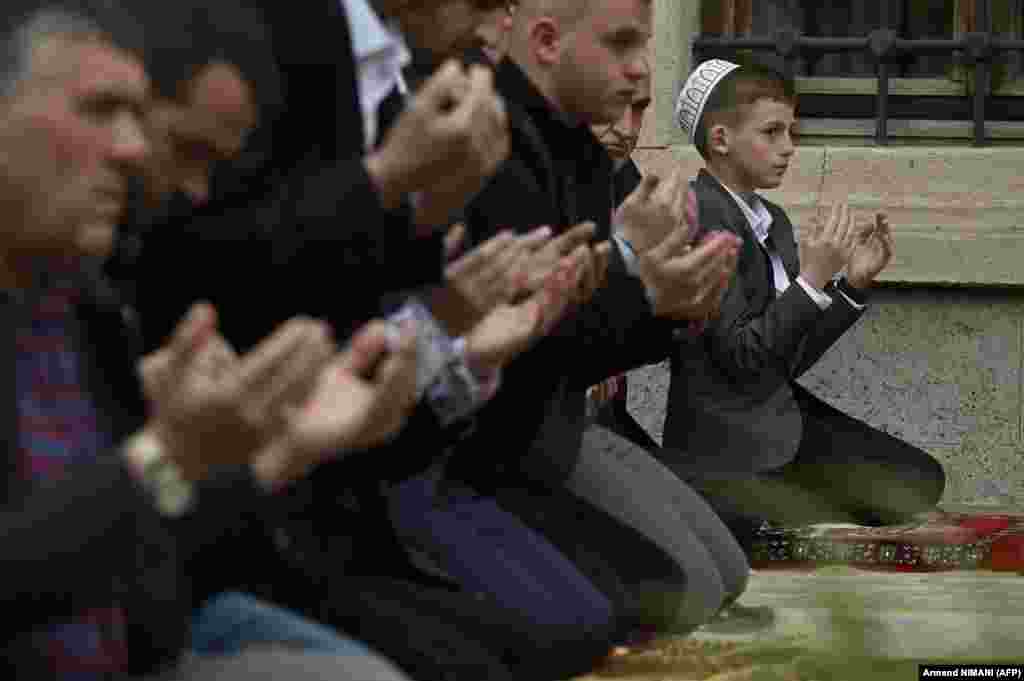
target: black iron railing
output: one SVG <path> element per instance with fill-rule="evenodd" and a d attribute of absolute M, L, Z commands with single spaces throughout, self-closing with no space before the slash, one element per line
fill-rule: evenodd
<path fill-rule="evenodd" d="M 787 74 L 792 77 L 795 73 L 797 60 L 807 55 L 866 51 L 877 60 L 876 130 L 875 139 L 880 146 L 888 143 L 888 125 L 890 106 L 889 81 L 894 60 L 908 56 L 952 54 L 959 51 L 974 68 L 973 115 L 973 141 L 976 146 L 983 146 L 986 140 L 985 127 L 986 102 L 989 95 L 993 59 L 997 54 L 1024 49 L 1024 40 L 999 39 L 993 36 L 991 0 L 977 0 L 977 26 L 983 30 L 968 32 L 958 39 L 903 39 L 892 28 L 878 28 L 862 38 L 808 37 L 793 29 L 780 29 L 771 37 L 725 38 L 700 36 L 693 42 L 694 62 L 702 61 L 705 53 L 714 50 L 754 50 L 773 51 L 783 59 Z M 880 2 L 882 9 L 882 27 L 889 26 L 888 0 Z"/>

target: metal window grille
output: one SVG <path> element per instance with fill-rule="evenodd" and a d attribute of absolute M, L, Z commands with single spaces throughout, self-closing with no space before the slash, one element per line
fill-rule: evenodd
<path fill-rule="evenodd" d="M 877 60 L 876 124 L 875 140 L 878 145 L 888 145 L 888 123 L 890 107 L 889 85 L 893 61 L 905 56 L 952 54 L 961 50 L 974 71 L 973 114 L 973 144 L 981 147 L 986 143 L 985 124 L 986 104 L 990 87 L 993 59 L 997 54 L 1024 49 L 1024 40 L 996 38 L 993 34 L 991 0 L 976 0 L 977 28 L 983 29 L 966 33 L 958 39 L 903 39 L 889 27 L 888 1 L 882 0 L 882 27 L 861 38 L 809 37 L 792 28 L 779 29 L 774 36 L 752 37 L 722 37 L 700 36 L 693 43 L 694 60 L 698 62 L 703 60 L 702 54 L 712 51 L 731 50 L 750 50 L 773 51 L 783 59 L 787 75 L 794 76 L 798 58 L 804 55 L 865 51 Z"/>

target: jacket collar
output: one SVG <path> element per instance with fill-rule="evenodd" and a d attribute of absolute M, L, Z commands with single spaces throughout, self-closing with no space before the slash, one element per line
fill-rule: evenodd
<path fill-rule="evenodd" d="M 610 175 L 613 168 L 613 161 L 603 146 L 587 125 L 574 121 L 566 114 L 557 110 L 531 81 L 525 71 L 511 59 L 507 57 L 496 67 L 496 86 L 508 103 L 513 103 L 525 111 L 540 132 L 548 146 L 556 153 L 561 149 L 572 150 L 568 156 L 559 154 L 560 159 L 573 158 L 586 167 L 602 167 Z"/>
<path fill-rule="evenodd" d="M 742 228 L 744 237 L 743 253 L 755 248 L 761 250 L 763 242 L 761 235 L 755 233 L 754 229 L 732 193 L 704 168 L 698 173 L 697 184 L 711 192 L 730 225 L 735 229 Z M 761 203 L 771 217 L 769 228 L 775 247 L 789 275 L 794 279 L 799 269 L 799 260 L 791 225 L 782 210 L 762 198 Z"/>
<path fill-rule="evenodd" d="M 616 208 L 632 193 L 641 182 L 643 177 L 641 172 L 633 160 L 629 157 L 616 171 L 613 179 L 614 195 L 614 203 Z"/>
<path fill-rule="evenodd" d="M 751 234 L 751 230 L 745 215 L 728 190 L 707 170 L 702 168 L 698 173 L 697 185 L 710 192 L 727 218 L 729 224 L 736 229 L 746 224 L 746 229 L 742 230 L 746 234 Z"/>

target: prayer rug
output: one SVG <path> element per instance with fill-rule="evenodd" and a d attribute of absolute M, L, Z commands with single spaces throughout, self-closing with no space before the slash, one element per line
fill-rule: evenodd
<path fill-rule="evenodd" d="M 763 527 L 751 545 L 750 557 L 752 567 L 761 570 L 784 569 L 813 569 L 819 566 L 841 564 L 869 570 L 905 572 L 928 572 L 950 570 L 987 570 L 1024 573 L 1024 515 L 985 513 L 979 510 L 968 513 L 934 512 L 908 524 L 884 527 L 865 527 L 849 525 L 816 525 L 792 528 Z"/>

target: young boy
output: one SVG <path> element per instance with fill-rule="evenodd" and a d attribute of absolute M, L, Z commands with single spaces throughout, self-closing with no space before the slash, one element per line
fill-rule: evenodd
<path fill-rule="evenodd" d="M 701 226 L 711 230 L 730 230 L 743 238 L 738 264 L 720 311 L 698 342 L 680 346 L 672 362 L 672 377 L 664 437 L 666 463 L 700 490 L 745 544 L 763 520 L 788 524 L 835 522 L 879 525 L 899 522 L 936 506 L 946 480 L 941 465 L 925 452 L 845 415 L 812 395 L 795 381 L 863 314 L 871 285 L 893 256 L 893 241 L 885 215 L 879 213 L 871 225 L 858 224 L 846 203 L 835 204 L 826 223 L 817 222 L 802 230 L 799 246 L 785 211 L 755 192 L 780 186 L 795 151 L 795 90 L 792 82 L 774 70 L 758 66 L 742 66 L 718 59 L 701 63 L 685 83 L 677 102 L 677 119 L 707 163 L 695 182 Z"/>

